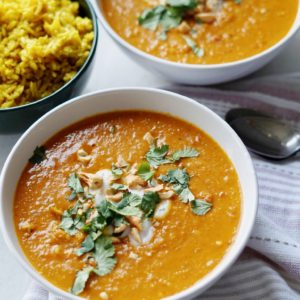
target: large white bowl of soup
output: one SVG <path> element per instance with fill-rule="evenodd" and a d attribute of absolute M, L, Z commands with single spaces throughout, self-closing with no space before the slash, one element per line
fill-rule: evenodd
<path fill-rule="evenodd" d="M 287 44 L 300 27 L 299 0 L 261 0 L 200 0 L 166 0 L 162 1 L 156 0 L 93 0 L 97 14 L 103 26 L 110 35 L 134 60 L 150 70 L 155 71 L 172 81 L 187 84 L 199 84 L 204 85 L 220 83 L 240 78 L 257 70 L 272 60 Z"/>
<path fill-rule="evenodd" d="M 246 244 L 254 223 L 257 207 L 257 186 L 255 173 L 250 156 L 238 136 L 221 118 L 204 106 L 184 96 L 158 89 L 126 88 L 100 91 L 68 101 L 45 115 L 28 129 L 13 148 L 3 168 L 0 184 L 1 212 L 0 216 L 2 232 L 11 251 L 32 277 L 52 293 L 68 299 L 155 299 L 190 299 L 206 290 L 234 263 Z"/>

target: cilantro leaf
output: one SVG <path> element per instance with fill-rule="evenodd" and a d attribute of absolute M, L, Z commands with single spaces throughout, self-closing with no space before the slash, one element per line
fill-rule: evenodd
<path fill-rule="evenodd" d="M 74 200 L 75 199 L 77 194 L 85 192 L 78 177 L 76 173 L 73 173 L 68 179 L 68 185 L 72 192 L 68 199 L 70 200 Z"/>
<path fill-rule="evenodd" d="M 32 156 L 29 158 L 29 162 L 31 162 L 33 164 L 37 164 L 41 163 L 45 158 L 46 160 L 45 147 L 43 146 L 37 146 L 34 151 Z"/>
<path fill-rule="evenodd" d="M 119 178 L 122 176 L 123 172 L 123 171 L 122 169 L 117 167 L 113 164 L 112 167 L 112 173 L 114 177 Z"/>
<path fill-rule="evenodd" d="M 127 206 L 120 208 L 116 205 L 112 203 L 110 205 L 110 210 L 111 210 L 120 215 L 125 216 L 136 216 L 141 217 L 142 215 L 142 214 L 141 210 L 137 207 L 131 206 Z"/>
<path fill-rule="evenodd" d="M 196 8 L 196 7 L 199 3 L 199 1 L 197 0 L 167 0 L 166 3 L 171 6 L 176 7 L 188 8 L 191 9 Z"/>
<path fill-rule="evenodd" d="M 81 248 L 76 251 L 76 253 L 79 257 L 80 256 L 85 253 L 92 251 L 94 247 L 94 241 L 91 235 L 87 235 L 84 241 L 82 242 L 81 247 Z"/>
<path fill-rule="evenodd" d="M 93 267 L 86 267 L 77 273 L 76 278 L 73 285 L 71 289 L 71 293 L 77 295 L 78 295 L 83 291 L 91 273 L 93 271 Z"/>
<path fill-rule="evenodd" d="M 139 17 L 138 20 L 140 25 L 144 27 L 145 28 L 152 30 L 156 30 L 158 26 L 163 13 L 165 12 L 166 8 L 163 6 L 158 6 L 152 9 L 145 9 Z"/>
<path fill-rule="evenodd" d="M 176 170 L 171 170 L 165 175 L 160 176 L 159 179 L 165 182 L 172 184 L 172 187 L 174 191 L 179 197 L 182 202 L 186 203 L 195 199 L 194 195 L 193 195 L 188 186 L 190 178 L 189 174 L 183 169 L 174 169 Z"/>
<path fill-rule="evenodd" d="M 108 218 L 111 217 L 112 214 L 110 210 L 110 203 L 105 199 L 103 198 L 99 200 L 97 204 L 97 209 L 98 213 L 102 215 L 104 218 Z"/>
<path fill-rule="evenodd" d="M 177 161 L 181 159 L 182 158 L 189 158 L 196 157 L 200 154 L 199 153 L 196 149 L 188 147 L 183 148 L 185 149 L 178 150 L 173 153 L 172 157 L 174 161 Z"/>
<path fill-rule="evenodd" d="M 196 43 L 193 39 L 188 36 L 183 36 L 183 37 L 187 44 L 192 50 L 196 56 L 201 57 L 205 56 L 204 55 L 204 50 L 202 48 L 198 47 Z"/>
<path fill-rule="evenodd" d="M 142 179 L 146 181 L 151 180 L 154 175 L 155 172 L 150 170 L 150 164 L 147 162 L 142 162 L 138 169 L 138 174 Z"/>
<path fill-rule="evenodd" d="M 124 193 L 123 196 L 122 200 L 118 203 L 117 202 L 116 206 L 118 209 L 122 209 L 128 206 L 136 207 L 140 205 L 142 201 L 142 199 L 139 195 L 132 193 Z"/>
<path fill-rule="evenodd" d="M 195 198 L 195 197 L 188 187 L 185 188 L 184 187 L 180 193 L 179 192 L 179 197 L 182 202 L 186 203 L 194 200 Z"/>
<path fill-rule="evenodd" d="M 146 192 L 143 197 L 142 199 L 141 208 L 144 212 L 146 217 L 153 217 L 156 206 L 160 201 L 160 198 L 157 192 Z"/>
<path fill-rule="evenodd" d="M 170 159 L 166 158 L 166 156 L 169 150 L 169 146 L 165 144 L 160 147 L 156 147 L 155 145 L 152 145 L 150 149 L 146 154 L 146 158 L 152 167 L 156 168 L 160 165 L 169 163 L 171 162 Z"/>
<path fill-rule="evenodd" d="M 160 24 L 165 32 L 180 25 L 180 24 L 182 20 L 182 13 L 177 9 L 172 9 L 168 8 L 161 17 Z"/>
<path fill-rule="evenodd" d="M 95 273 L 100 276 L 103 276 L 110 273 L 113 269 L 115 267 L 116 261 L 115 256 L 114 258 L 115 252 L 115 248 L 110 237 L 105 236 L 101 236 L 96 240 L 95 245 L 95 247 L 94 256 L 97 263 L 97 269 L 94 270 Z"/>
<path fill-rule="evenodd" d="M 161 37 L 165 38 L 167 31 L 180 25 L 184 16 L 187 11 L 195 8 L 199 2 L 198 0 L 167 0 L 166 5 L 161 5 L 157 6 L 152 9 L 148 9 L 144 10 L 138 19 L 140 25 L 148 29 L 155 31 L 159 25 L 162 27 L 164 35 Z"/>
<path fill-rule="evenodd" d="M 190 177 L 186 171 L 187 170 L 181 169 L 174 169 L 176 170 L 172 170 L 168 171 L 167 175 L 164 175 L 159 177 L 162 181 L 173 184 L 178 184 L 186 186 L 188 185 L 190 178 Z"/>
<path fill-rule="evenodd" d="M 197 215 L 202 216 L 206 214 L 211 210 L 212 206 L 212 204 L 203 200 L 196 199 L 196 200 L 191 201 L 191 207 L 193 212 Z"/>
<path fill-rule="evenodd" d="M 118 190 L 123 191 L 128 190 L 128 187 L 125 185 L 117 183 L 113 183 L 115 184 L 112 184 L 111 188 L 115 190 Z"/>
<path fill-rule="evenodd" d="M 62 220 L 59 226 L 60 229 L 62 229 L 70 235 L 72 236 L 76 234 L 77 232 L 77 230 L 74 224 L 74 220 L 73 220 L 72 216 L 69 211 L 65 211 L 62 216 Z"/>

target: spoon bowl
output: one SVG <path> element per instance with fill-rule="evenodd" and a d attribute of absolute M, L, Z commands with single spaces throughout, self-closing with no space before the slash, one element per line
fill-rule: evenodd
<path fill-rule="evenodd" d="M 290 157 L 297 153 L 300 149 L 300 133 L 293 127 L 277 119 L 263 113 L 249 109 L 235 109 L 228 112 L 226 116 L 226 120 L 237 133 L 249 149 L 253 152 L 268 158 L 277 159 L 285 159 Z"/>

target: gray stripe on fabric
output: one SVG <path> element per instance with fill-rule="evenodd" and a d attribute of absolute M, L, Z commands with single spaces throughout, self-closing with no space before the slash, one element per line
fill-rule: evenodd
<path fill-rule="evenodd" d="M 252 297 L 256 297 L 260 296 L 267 295 L 271 292 L 272 294 L 275 292 L 283 292 L 284 289 L 286 293 L 291 293 L 296 295 L 295 291 L 292 290 L 282 278 L 275 273 L 269 274 L 271 273 L 265 270 L 262 272 L 257 272 L 251 276 L 243 277 L 242 281 L 238 280 L 235 282 L 228 283 L 227 285 L 217 285 L 206 293 L 212 296 L 224 296 L 224 294 L 232 295 L 243 294 L 243 295 L 248 294 Z M 234 293 L 233 290 L 233 285 L 234 287 Z"/>

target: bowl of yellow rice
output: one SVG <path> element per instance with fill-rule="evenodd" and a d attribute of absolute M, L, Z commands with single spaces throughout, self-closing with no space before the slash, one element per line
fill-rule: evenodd
<path fill-rule="evenodd" d="M 0 0 L 0 131 L 23 129 L 47 111 L 70 98 L 75 87 L 78 93 L 84 86 L 90 72 L 97 45 L 98 35 L 97 21 L 93 8 L 88 0 Z"/>

